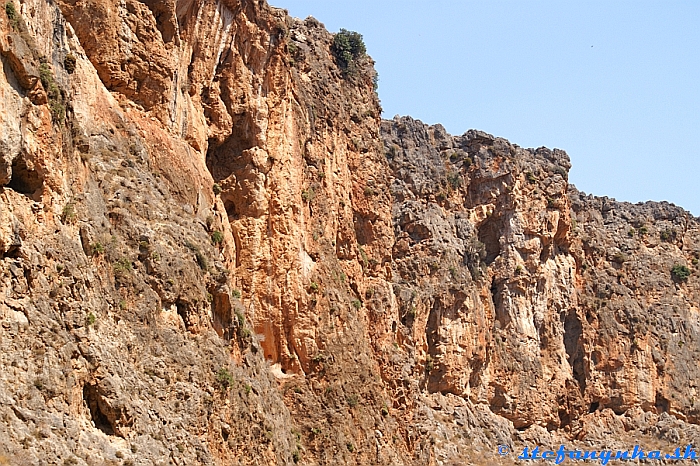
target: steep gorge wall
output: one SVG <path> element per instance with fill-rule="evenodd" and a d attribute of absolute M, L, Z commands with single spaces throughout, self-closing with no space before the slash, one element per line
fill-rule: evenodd
<path fill-rule="evenodd" d="M 413 377 L 423 391 L 466 398 L 474 409 L 483 406 L 512 422 L 511 438 L 558 442 L 553 439 L 562 434 L 570 440 L 602 441 L 604 429 L 634 443 L 652 432 L 667 440 L 695 441 L 698 437 L 694 380 L 697 367 L 698 284 L 697 279 L 699 221 L 682 209 L 667 203 L 630 204 L 584 195 L 568 184 L 569 158 L 562 150 L 525 149 L 476 130 L 457 137 L 449 136 L 440 125 L 430 126 L 406 117 L 382 122 L 382 133 L 389 165 L 395 177 L 392 187 L 396 242 L 394 248 L 394 279 L 401 319 L 400 337 L 415 349 Z M 692 274 L 686 278 L 672 271 L 684 267 Z M 670 437 L 668 422 L 677 419 Z"/>
<path fill-rule="evenodd" d="M 381 122 L 371 59 L 363 57 L 352 74 L 339 69 L 330 51 L 332 36 L 314 18 L 300 21 L 259 1 L 63 1 L 58 4 L 29 1 L 15 4 L 16 15 L 1 14 L 0 135 L 0 212 L 2 372 L 0 458 L 31 464 L 57 460 L 86 464 L 445 464 L 496 462 L 493 445 L 527 442 L 605 441 L 605 432 L 629 432 L 671 440 L 697 437 L 694 376 L 697 347 L 697 276 L 684 281 L 670 276 L 673 265 L 697 265 L 698 220 L 670 204 L 631 205 L 583 195 L 568 184 L 569 157 L 561 150 L 525 149 L 477 130 L 456 137 L 406 117 Z"/>
<path fill-rule="evenodd" d="M 372 275 L 384 276 L 392 232 L 387 194 L 370 199 L 359 186 L 371 177 L 378 189 L 387 185 L 387 171 L 378 138 L 379 108 L 372 86 L 373 71 L 367 58 L 359 75 L 345 80 L 329 54 L 331 36 L 314 19 L 302 23 L 258 2 L 157 4 L 96 2 L 52 4 L 16 3 L 17 16 L 3 18 L 4 101 L 6 105 L 3 161 L 6 169 L 3 242 L 4 288 L 3 314 L 7 320 L 5 449 L 10 458 L 33 463 L 43 458 L 99 464 L 120 460 L 161 464 L 293 463 L 303 449 L 301 429 L 326 462 L 373 463 L 382 449 L 383 462 L 399 461 L 402 442 L 376 449 L 374 427 L 385 404 L 367 336 L 367 320 L 357 299 L 368 285 L 360 263 L 367 252 L 383 262 Z M 290 409 L 306 408 L 294 423 L 282 401 L 285 396 Z M 57 341 L 47 344 L 37 335 L 49 328 Z M 20 367 L 16 358 L 33 348 L 37 351 Z M 9 408 L 18 402 L 32 417 Z M 338 409 L 358 411 L 331 417 Z M 75 421 L 58 420 L 70 411 Z M 293 55 L 284 46 L 295 40 Z"/>
<path fill-rule="evenodd" d="M 287 408 L 245 318 L 230 277 L 235 248 L 224 205 L 214 194 L 206 160 L 207 128 L 196 124 L 205 120 L 201 112 L 176 131 L 162 108 L 186 113 L 195 104 L 182 98 L 131 102 L 128 89 L 110 93 L 89 59 L 116 57 L 91 48 L 90 37 L 66 22 L 55 4 L 26 2 L 14 5 L 19 16 L 2 15 L 2 158 L 7 175 L 2 193 L 0 251 L 3 255 L 2 282 L 2 439 L 3 459 L 15 464 L 42 464 L 46 461 L 70 464 L 171 464 L 229 464 L 245 457 L 252 463 L 292 463 L 296 445 Z M 130 13 L 119 5 L 90 5 L 87 11 L 119 12 L 91 31 L 108 35 L 115 27 L 130 47 L 157 47 L 160 35 L 148 29 L 148 16 L 136 4 Z M 146 87 L 169 69 L 157 73 L 127 77 L 120 80 Z M 124 50 L 98 36 L 92 44 L 109 45 L 108 50 Z M 80 18 L 80 11 L 63 6 L 67 16 Z M 224 235 L 222 244 L 211 241 L 216 230 Z M 130 36 L 148 30 L 152 36 Z M 67 57 L 76 59 L 73 70 Z M 195 150 L 198 140 L 204 150 Z"/>
<path fill-rule="evenodd" d="M 583 359 L 580 376 L 588 382 L 584 394 L 590 403 L 611 408 L 618 413 L 639 405 L 646 410 L 671 413 L 680 419 L 697 424 L 696 392 L 698 324 L 698 285 L 696 273 L 700 254 L 698 220 L 680 208 L 666 203 L 650 203 L 634 205 L 586 196 L 571 188 L 569 193 L 575 218 L 579 219 L 576 237 L 580 252 L 577 258 L 581 275 L 578 315 L 583 334 L 579 357 Z M 672 272 L 676 267 L 686 267 L 692 274 L 686 278 Z"/>
<path fill-rule="evenodd" d="M 494 412 L 508 418 L 519 428 L 536 423 L 557 428 L 561 426 L 558 409 L 571 388 L 572 373 L 567 360 L 561 316 L 576 308 L 575 261 L 568 251 L 571 246 L 569 204 L 566 194 L 569 159 L 561 150 L 526 150 L 474 130 L 454 139 L 440 127 L 428 127 L 407 118 L 382 123 L 391 167 L 396 175 L 393 190 L 395 198 L 394 216 L 397 233 L 395 260 L 398 282 L 411 293 L 401 289 L 409 315 L 404 320 L 409 337 L 429 361 L 426 385 L 427 390 L 454 393 L 478 403 L 488 403 Z"/>

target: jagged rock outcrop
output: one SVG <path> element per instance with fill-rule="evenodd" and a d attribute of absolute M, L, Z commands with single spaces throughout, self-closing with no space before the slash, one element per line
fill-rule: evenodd
<path fill-rule="evenodd" d="M 698 220 L 681 209 L 666 203 L 628 204 L 582 194 L 567 183 L 569 160 L 564 151 L 545 149 L 527 150 L 481 132 L 470 131 L 459 137 L 448 136 L 440 125 L 428 126 L 411 119 L 399 118 L 381 123 L 388 162 L 396 178 L 393 185 L 396 243 L 394 249 L 395 280 L 403 326 L 398 333 L 415 349 L 414 363 L 426 372 L 414 371 L 412 378 L 427 392 L 456 395 L 511 421 L 514 428 L 527 433 L 541 428 L 579 440 L 596 438 L 602 424 L 624 438 L 623 431 L 639 428 L 641 412 L 653 416 L 644 420 L 652 425 L 668 413 L 686 423 L 683 438 L 697 438 L 694 375 L 696 368 L 697 283 L 693 272 L 698 264 Z M 618 417 L 636 427 L 612 428 L 609 420 Z M 511 437 L 527 439 L 530 434 L 510 433 Z"/>
<path fill-rule="evenodd" d="M 428 390 L 460 395 L 489 405 L 494 412 L 510 419 L 516 427 L 526 427 L 534 423 L 560 428 L 558 406 L 571 388 L 571 370 L 567 361 L 561 317 L 577 306 L 574 279 L 575 260 L 568 252 L 571 243 L 566 174 L 570 166 L 567 154 L 557 150 L 525 150 L 484 133 L 472 131 L 453 139 L 440 127 L 428 127 L 407 118 L 383 124 L 390 164 L 397 177 L 393 187 L 396 203 L 393 209 L 398 238 L 394 256 L 400 282 L 412 291 L 405 304 L 411 341 L 425 352 Z"/>
<path fill-rule="evenodd" d="M 650 203 L 635 205 L 583 195 L 571 187 L 569 195 L 578 224 L 576 234 L 582 253 L 577 258 L 580 275 L 580 304 L 578 312 L 583 334 L 579 357 L 583 362 L 579 376 L 586 384 L 584 393 L 587 402 L 598 407 L 609 407 L 619 413 L 638 405 L 649 411 L 669 412 L 679 419 L 697 423 L 697 408 L 695 402 L 697 366 L 698 290 L 696 271 L 700 254 L 698 220 L 682 209 L 666 203 Z"/>
<path fill-rule="evenodd" d="M 316 19 L 297 20 L 261 1 L 184 0 L 179 2 L 10 0 L 0 16 L 0 284 L 0 464 L 342 464 L 415 465 L 499 463 L 495 444 L 603 445 L 612 431 L 625 449 L 635 435 L 672 444 L 698 438 L 695 376 L 698 345 L 698 220 L 674 205 L 653 203 L 634 205 L 584 195 L 568 184 L 569 157 L 561 150 L 525 149 L 477 130 L 456 137 L 407 117 L 382 122 L 371 58 L 358 55 L 352 67 L 333 56 L 333 38 Z"/>
<path fill-rule="evenodd" d="M 3 43 L 2 104 L 3 110 L 2 155 L 7 175 L 0 197 L 2 272 L 0 281 L 2 325 L 2 454 L 14 464 L 105 464 L 124 461 L 133 464 L 229 464 L 247 456 L 257 463 L 292 463 L 297 448 L 287 408 L 249 327 L 230 272 L 235 247 L 223 203 L 214 194 L 204 152 L 196 152 L 184 137 L 128 100 L 128 95 L 109 91 L 90 62 L 76 32 L 55 4 L 42 2 L 15 4 L 13 17 L 1 15 L 2 36 L 14 38 Z M 45 102 L 30 97 L 35 90 L 24 84 L 15 60 L 18 32 L 39 64 L 36 82 Z"/>

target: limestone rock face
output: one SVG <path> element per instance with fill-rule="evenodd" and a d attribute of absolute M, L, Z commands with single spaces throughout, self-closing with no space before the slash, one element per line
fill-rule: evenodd
<path fill-rule="evenodd" d="M 298 20 L 260 0 L 82 1 L 10 1 L 0 15 L 0 434 L 0 464 L 209 464 L 408 465 L 513 464 L 495 453 L 495 445 L 607 445 L 612 432 L 622 449 L 646 439 L 669 444 L 698 439 L 696 399 L 699 221 L 678 207 L 663 203 L 632 205 L 582 194 L 568 183 L 569 158 L 562 150 L 525 149 L 478 130 L 455 136 L 407 117 L 382 122 L 372 60 L 364 56 L 344 70 L 332 55 L 333 36 L 315 19 Z"/>
<path fill-rule="evenodd" d="M 524 150 L 505 141 L 474 130 L 453 139 L 440 127 L 428 127 L 407 117 L 384 123 L 382 127 L 390 164 L 396 176 L 393 186 L 397 247 L 395 258 L 398 285 L 410 289 L 410 298 L 404 302 L 406 329 L 412 341 L 424 352 L 427 390 L 460 395 L 476 402 L 488 403 L 493 411 L 511 420 L 518 429 L 536 423 L 560 428 L 559 400 L 572 389 L 562 317 L 576 307 L 575 260 L 568 252 L 571 245 L 569 203 L 566 195 L 569 160 L 564 151 Z"/>
<path fill-rule="evenodd" d="M 399 307 L 399 338 L 413 348 L 413 377 L 423 391 L 468 401 L 470 406 L 488 406 L 491 413 L 510 420 L 512 427 L 528 434 L 509 432 L 508 437 L 524 440 L 539 428 L 573 440 L 596 440 L 602 425 L 624 436 L 609 420 L 639 425 L 639 413 L 646 413 L 651 426 L 669 414 L 680 420 L 685 436 L 697 437 L 695 395 L 695 345 L 697 324 L 698 282 L 694 280 L 698 262 L 699 221 L 678 207 L 665 203 L 630 204 L 584 195 L 566 182 L 570 162 L 563 150 L 524 149 L 484 133 L 470 131 L 459 137 L 448 136 L 440 125 L 430 126 L 406 117 L 382 122 L 382 135 L 389 164 L 395 177 L 392 186 L 394 223 L 396 239 L 393 258 L 395 291 Z"/>

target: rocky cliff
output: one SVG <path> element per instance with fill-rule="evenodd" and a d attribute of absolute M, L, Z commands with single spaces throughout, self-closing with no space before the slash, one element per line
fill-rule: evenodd
<path fill-rule="evenodd" d="M 584 195 L 568 184 L 569 157 L 562 150 L 525 149 L 477 130 L 457 137 L 407 117 L 382 122 L 371 59 L 363 54 L 341 55 L 333 36 L 313 17 L 301 22 L 259 0 L 9 1 L 0 15 L 0 328 L 0 464 L 158 465 L 163 464 L 323 464 L 432 465 L 513 463 L 496 455 L 495 445 L 589 445 L 630 447 L 641 440 L 668 447 L 700 438 L 695 400 L 698 340 L 698 219 L 667 203 L 628 204 Z"/>

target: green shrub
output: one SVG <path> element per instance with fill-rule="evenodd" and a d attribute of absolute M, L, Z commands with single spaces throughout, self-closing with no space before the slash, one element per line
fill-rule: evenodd
<path fill-rule="evenodd" d="M 672 275 L 676 280 L 681 281 L 686 281 L 691 274 L 689 268 L 683 265 L 674 265 L 671 271 Z"/>
<path fill-rule="evenodd" d="M 354 395 L 349 395 L 346 399 L 347 402 L 349 406 L 354 408 L 355 407 L 359 404 L 359 398 L 357 395 L 353 394 Z"/>
<path fill-rule="evenodd" d="M 126 257 L 122 257 L 113 263 L 113 269 L 116 275 L 120 275 L 128 273 L 132 270 L 132 264 L 130 260 Z"/>
<path fill-rule="evenodd" d="M 301 194 L 302 200 L 305 202 L 309 202 L 313 200 L 315 196 L 315 193 L 312 187 L 307 190 L 303 190 Z"/>
<path fill-rule="evenodd" d="M 96 320 L 96 316 L 91 312 L 87 315 L 86 320 L 86 324 L 89 326 L 91 326 L 95 324 Z"/>
<path fill-rule="evenodd" d="M 104 254 L 105 250 L 104 246 L 99 242 L 98 242 L 91 244 L 89 248 L 92 256 L 94 257 L 99 255 Z"/>
<path fill-rule="evenodd" d="M 310 287 L 310 288 L 314 293 L 319 291 L 319 287 L 318 283 L 314 282 L 311 282 Z"/>
<path fill-rule="evenodd" d="M 428 373 L 432 371 L 434 367 L 434 364 L 431 355 L 427 355 L 426 359 L 425 368 L 426 373 Z"/>
<path fill-rule="evenodd" d="M 358 245 L 358 249 L 360 253 L 362 264 L 363 269 L 367 268 L 369 264 L 369 259 L 366 253 L 363 248 L 363 247 Z"/>
<path fill-rule="evenodd" d="M 241 294 L 240 290 L 236 289 L 235 288 L 232 292 L 232 296 L 236 299 L 240 299 L 241 298 Z"/>
<path fill-rule="evenodd" d="M 20 22 L 20 17 L 17 11 L 15 6 L 12 2 L 8 2 L 5 6 L 5 11 L 8 18 L 11 26 L 13 30 L 19 30 L 20 25 L 19 20 Z"/>
<path fill-rule="evenodd" d="M 449 172 L 447 175 L 447 180 L 452 188 L 456 189 L 460 187 L 462 183 L 462 179 L 459 173 L 460 172 Z"/>
<path fill-rule="evenodd" d="M 224 238 L 222 232 L 218 231 L 214 231 L 211 236 L 212 243 L 216 245 L 222 243 Z"/>
<path fill-rule="evenodd" d="M 241 310 L 237 309 L 236 309 L 235 313 L 237 321 L 239 327 L 243 327 L 245 324 L 245 317 Z"/>
<path fill-rule="evenodd" d="M 40 65 L 39 73 L 41 82 L 47 94 L 49 107 L 51 111 L 54 122 L 61 124 L 65 121 L 66 110 L 64 98 L 63 94 L 55 81 L 53 74 L 47 62 L 45 62 Z"/>
<path fill-rule="evenodd" d="M 73 74 L 76 68 L 76 66 L 77 60 L 75 56 L 69 53 L 65 57 L 63 62 L 64 68 L 68 74 Z"/>
<path fill-rule="evenodd" d="M 61 124 L 65 121 L 66 109 L 65 105 L 62 101 L 58 99 L 54 100 L 50 99 L 49 106 L 54 122 Z"/>
<path fill-rule="evenodd" d="M 5 11 L 8 18 L 8 19 L 13 20 L 17 18 L 18 16 L 18 12 L 17 14 L 16 8 L 12 2 L 8 2 L 5 6 Z"/>
<path fill-rule="evenodd" d="M 365 56 L 366 52 L 366 48 L 361 34 L 353 31 L 349 31 L 345 29 L 341 29 L 334 37 L 333 42 L 331 47 L 331 51 L 335 58 L 338 65 L 344 73 L 352 75 L 357 71 L 357 60 Z"/>
<path fill-rule="evenodd" d="M 362 306 L 362 302 L 359 300 L 356 299 L 352 301 L 352 304 L 354 308 L 359 310 Z"/>
<path fill-rule="evenodd" d="M 77 216 L 75 212 L 75 203 L 70 202 L 64 206 L 61 217 L 62 222 L 72 224 L 76 222 Z"/>
<path fill-rule="evenodd" d="M 225 368 L 221 368 L 217 373 L 216 380 L 222 390 L 226 390 L 233 385 L 234 381 L 233 377 L 229 371 Z"/>
<path fill-rule="evenodd" d="M 219 183 L 214 183 L 213 187 L 213 191 L 215 195 L 217 195 L 221 193 L 223 189 L 222 188 Z"/>
<path fill-rule="evenodd" d="M 670 242 L 674 240 L 676 236 L 676 232 L 670 229 L 666 229 L 660 233 L 660 239 L 665 242 Z"/>
<path fill-rule="evenodd" d="M 406 315 L 411 318 L 415 318 L 417 314 L 417 312 L 416 307 L 412 305 L 407 312 L 407 314 Z"/>

